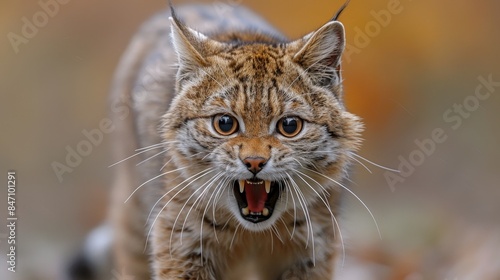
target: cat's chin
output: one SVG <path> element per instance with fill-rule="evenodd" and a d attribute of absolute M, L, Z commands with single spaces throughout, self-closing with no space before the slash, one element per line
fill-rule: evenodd
<path fill-rule="evenodd" d="M 255 224 L 257 226 L 249 226 L 252 228 L 259 228 L 263 226 L 267 228 L 264 224 L 268 221 L 272 220 L 276 208 L 276 204 L 280 195 L 280 187 L 281 183 L 277 181 L 267 181 L 256 178 L 255 179 L 235 181 L 233 187 L 239 214 L 241 218 L 248 222 Z"/>
<path fill-rule="evenodd" d="M 234 212 L 233 212 L 235 216 L 237 221 L 242 228 L 251 232 L 263 232 L 268 230 L 274 226 L 275 226 L 277 222 L 282 215 L 283 213 L 283 209 L 278 205 L 277 205 L 274 211 L 273 215 L 269 216 L 266 220 L 263 220 L 257 223 L 248 220 L 244 218 L 240 211 L 239 210 L 236 214 L 236 207 Z"/>

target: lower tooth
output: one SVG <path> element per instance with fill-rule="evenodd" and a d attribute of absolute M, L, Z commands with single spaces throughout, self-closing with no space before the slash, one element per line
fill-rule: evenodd
<path fill-rule="evenodd" d="M 264 216 L 268 216 L 269 214 L 269 210 L 266 208 L 264 208 L 262 212 L 262 213 Z"/>
<path fill-rule="evenodd" d="M 250 214 L 249 208 L 248 207 L 246 208 L 242 208 L 241 210 L 243 215 L 245 215 L 245 216 Z"/>

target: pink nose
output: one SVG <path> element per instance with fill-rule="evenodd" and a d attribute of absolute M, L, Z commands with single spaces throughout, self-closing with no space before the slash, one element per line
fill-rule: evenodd
<path fill-rule="evenodd" d="M 253 173 L 254 174 L 256 174 L 261 171 L 264 166 L 267 162 L 268 161 L 264 158 L 260 157 L 248 157 L 244 159 L 243 162 L 245 164 L 249 171 Z"/>

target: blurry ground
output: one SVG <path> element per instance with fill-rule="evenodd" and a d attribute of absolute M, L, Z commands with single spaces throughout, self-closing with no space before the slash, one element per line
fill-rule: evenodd
<path fill-rule="evenodd" d="M 489 280 L 500 279 L 500 227 L 499 148 L 500 86 L 489 86 L 490 96 L 475 97 L 476 88 L 481 84 L 478 77 L 500 82 L 499 54 L 500 2 L 494 0 L 466 1 L 354 0 L 341 18 L 346 27 L 349 46 L 343 65 L 347 104 L 351 111 L 363 117 L 366 127 L 364 147 L 359 154 L 382 165 L 398 168 L 401 162 L 411 162 L 399 179 L 366 162 L 372 174 L 357 164 L 354 171 L 352 190 L 362 198 L 377 219 L 382 235 L 380 241 L 373 221 L 361 204 L 350 196 L 345 207 L 346 220 L 341 226 L 350 237 L 348 245 L 350 251 L 342 277 L 346 279 L 418 280 L 425 279 L 474 279 Z M 164 0 L 137 1 L 128 0 L 90 1 L 68 1 L 44 21 L 38 1 L 2 1 L 0 5 L 0 136 L 0 221 L 6 221 L 6 172 L 11 169 L 16 170 L 18 179 L 18 273 L 6 272 L 6 227 L 0 227 L 0 279 L 57 279 L 61 265 L 78 245 L 85 233 L 104 217 L 110 179 L 108 138 L 98 145 L 60 182 L 50 164 L 65 161 L 67 147 L 74 148 L 85 138 L 81 131 L 95 129 L 106 115 L 106 98 L 112 73 L 130 37 L 141 22 L 166 5 Z M 258 12 L 293 39 L 318 27 L 327 20 L 340 5 L 341 1 L 264 1 L 232 0 L 218 4 L 222 12 L 230 10 L 231 5 L 246 5 Z M 11 44 L 10 33 L 22 35 L 23 16 L 32 21 L 35 14 L 41 27 L 16 47 Z M 440 143 L 428 141 L 437 134 Z M 479 93 L 488 94 L 488 87 L 483 87 Z"/>

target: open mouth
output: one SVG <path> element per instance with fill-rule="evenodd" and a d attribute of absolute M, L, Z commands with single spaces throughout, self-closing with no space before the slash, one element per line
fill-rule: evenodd
<path fill-rule="evenodd" d="M 268 181 L 257 179 L 252 179 L 248 180 L 240 180 L 234 182 L 234 191 L 240 212 L 243 218 L 254 223 L 258 223 L 266 220 L 271 217 L 279 196 L 280 189 L 279 186 L 279 182 Z"/>

